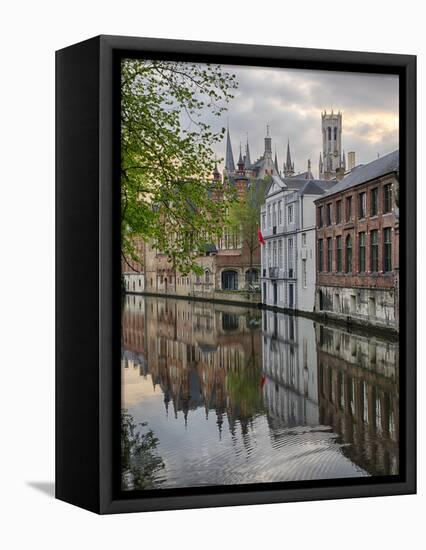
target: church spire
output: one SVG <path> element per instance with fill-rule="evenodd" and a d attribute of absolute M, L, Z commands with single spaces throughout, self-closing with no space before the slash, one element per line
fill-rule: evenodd
<path fill-rule="evenodd" d="M 319 160 L 319 176 L 320 180 L 322 178 L 323 170 L 323 164 L 322 155 L 320 151 Z"/>
<path fill-rule="evenodd" d="M 272 158 L 272 146 L 270 134 L 269 129 L 269 125 L 267 125 L 267 133 L 265 139 L 264 138 L 265 146 L 264 156 L 265 158 L 267 157 Z"/>
<path fill-rule="evenodd" d="M 279 173 L 279 170 L 277 156 L 277 149 L 275 145 L 275 153 L 274 166 L 276 170 L 277 173 Z"/>
<path fill-rule="evenodd" d="M 249 148 L 248 133 L 247 135 L 247 139 L 245 152 L 244 163 L 244 167 L 245 169 L 249 169 L 251 165 L 251 161 Z"/>
<path fill-rule="evenodd" d="M 229 173 L 235 172 L 235 166 L 230 136 L 229 128 L 229 124 L 228 122 L 227 129 L 226 151 L 225 166 L 225 170 Z"/>
<path fill-rule="evenodd" d="M 240 141 L 239 155 L 238 164 L 237 162 L 238 170 L 238 171 L 242 172 L 244 169 L 244 161 L 242 155 L 242 146 Z"/>
<path fill-rule="evenodd" d="M 287 151 L 286 161 L 284 164 L 284 176 L 287 177 L 294 175 L 294 163 L 292 163 L 290 149 L 289 140 L 288 138 Z"/>
<path fill-rule="evenodd" d="M 309 159 L 308 158 L 307 171 L 306 179 L 314 179 L 314 177 L 312 173 L 311 166 L 311 160 Z"/>
<path fill-rule="evenodd" d="M 288 138 L 287 151 L 287 156 L 286 161 L 287 167 L 291 168 L 291 156 L 290 149 L 289 140 Z"/>

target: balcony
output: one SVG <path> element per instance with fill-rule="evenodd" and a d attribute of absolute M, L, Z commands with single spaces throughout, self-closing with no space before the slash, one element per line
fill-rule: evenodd
<path fill-rule="evenodd" d="M 275 279 L 278 278 L 278 267 L 269 267 L 269 278 Z"/>

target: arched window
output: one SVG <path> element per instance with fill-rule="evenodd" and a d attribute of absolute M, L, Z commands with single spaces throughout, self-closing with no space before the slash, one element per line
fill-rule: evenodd
<path fill-rule="evenodd" d="M 207 268 L 205 271 L 205 283 L 208 284 L 210 283 L 210 272 Z"/>
<path fill-rule="evenodd" d="M 328 140 L 331 140 L 331 133 L 332 131 L 330 125 L 328 128 Z"/>
<path fill-rule="evenodd" d="M 337 127 L 334 127 L 334 139 L 336 142 L 337 138 Z"/>
<path fill-rule="evenodd" d="M 227 270 L 222 272 L 222 289 L 225 290 L 237 290 L 238 288 L 238 275 L 236 271 L 231 270 Z"/>
<path fill-rule="evenodd" d="M 352 271 L 352 239 L 350 235 L 348 235 L 346 239 L 346 272 L 348 272 L 348 273 Z"/>

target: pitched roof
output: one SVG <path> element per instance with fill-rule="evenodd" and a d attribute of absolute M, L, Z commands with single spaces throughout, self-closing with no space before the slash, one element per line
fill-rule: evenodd
<path fill-rule="evenodd" d="M 399 169 L 399 149 L 392 152 L 364 165 L 360 165 L 356 167 L 346 176 L 339 182 L 336 183 L 328 192 L 328 194 L 332 194 L 343 191 L 350 188 L 372 180 L 393 172 L 397 172 Z"/>
<path fill-rule="evenodd" d="M 305 185 L 300 189 L 299 194 L 302 195 L 320 195 L 325 194 L 326 190 L 320 186 L 318 181 L 312 180 L 306 180 Z"/>

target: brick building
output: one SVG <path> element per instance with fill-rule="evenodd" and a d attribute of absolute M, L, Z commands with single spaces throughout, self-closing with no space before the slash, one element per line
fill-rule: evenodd
<path fill-rule="evenodd" d="M 317 266 L 315 310 L 336 318 L 354 321 L 359 323 L 398 330 L 399 320 L 399 224 L 398 193 L 399 151 L 397 150 L 367 164 L 356 167 L 323 196 L 315 201 L 316 209 L 316 232 Z"/>

